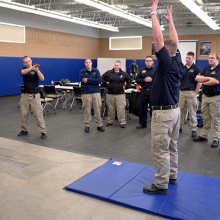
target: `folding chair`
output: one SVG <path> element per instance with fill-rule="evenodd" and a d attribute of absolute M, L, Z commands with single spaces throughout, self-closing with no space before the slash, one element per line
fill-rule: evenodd
<path fill-rule="evenodd" d="M 49 98 L 45 97 L 43 92 L 41 88 L 40 90 L 40 98 L 43 109 L 44 110 L 45 109 L 47 105 L 49 105 L 55 110 L 54 114 L 56 114 L 56 108 L 52 105 L 54 104 L 52 104 L 54 99 L 53 98 Z M 48 110 L 47 111 L 48 113 Z"/>
<path fill-rule="evenodd" d="M 61 81 L 54 81 L 55 85 L 57 85 L 62 86 L 62 85 Z M 61 94 L 63 93 L 63 90 L 61 89 L 56 89 L 57 92 Z"/>
<path fill-rule="evenodd" d="M 131 118 L 129 114 L 129 98 L 126 97 L 126 107 L 125 105 L 126 118 L 129 118 L 127 119 L 131 120 Z"/>
<path fill-rule="evenodd" d="M 80 103 L 82 103 L 81 92 L 81 87 L 74 86 L 73 89 L 74 93 L 74 97 L 72 102 L 70 106 L 70 112 L 72 109 L 72 107 L 75 100 L 76 100 L 77 105 Z M 81 106 L 80 107 L 81 109 Z"/>
<path fill-rule="evenodd" d="M 65 90 L 61 88 L 57 88 L 59 89 L 56 88 L 56 92 L 57 90 L 58 94 L 62 95 L 61 96 L 60 100 L 64 100 L 63 103 L 62 108 L 66 108 L 66 106 L 67 102 L 71 100 L 72 98 L 71 94 L 70 96 L 71 91 L 69 90 Z M 56 85 L 63 86 L 63 82 L 61 81 L 54 81 Z"/>
<path fill-rule="evenodd" d="M 106 97 L 107 92 L 107 88 L 103 87 L 100 87 L 101 101 L 102 101 L 101 112 L 102 119 L 105 120 L 105 115 L 107 112 Z"/>
<path fill-rule="evenodd" d="M 51 98 L 55 100 L 55 99 L 57 100 L 55 106 L 54 106 L 56 110 L 56 107 L 62 95 L 59 95 L 56 90 L 55 86 L 48 86 L 44 85 L 45 93 L 46 95 L 47 93 L 47 98 Z"/>

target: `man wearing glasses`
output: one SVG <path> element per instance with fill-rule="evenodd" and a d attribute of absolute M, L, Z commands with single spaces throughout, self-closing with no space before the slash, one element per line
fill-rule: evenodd
<path fill-rule="evenodd" d="M 140 99 L 139 121 L 139 125 L 136 126 L 137 129 L 147 128 L 147 117 L 148 105 L 149 103 L 150 113 L 150 117 L 152 116 L 152 112 L 150 100 L 151 92 L 151 88 L 154 75 L 156 69 L 154 65 L 153 66 L 154 62 L 152 56 L 147 56 L 145 60 L 145 62 L 146 66 L 140 69 L 138 74 L 136 78 L 136 82 L 141 85 Z"/>
<path fill-rule="evenodd" d="M 212 123 L 213 129 L 213 137 L 212 139 L 213 141 L 211 145 L 212 148 L 216 148 L 219 146 L 220 132 L 220 83 L 219 85 L 220 79 L 220 74 L 219 55 L 215 52 L 214 52 L 209 55 L 209 64 L 211 65 L 203 69 L 201 73 L 196 77 L 196 81 L 202 83 L 203 85 L 203 91 L 201 111 L 202 116 L 203 120 L 203 127 L 199 137 L 192 139 L 195 141 L 207 142 L 208 140 L 208 136 L 210 131 L 211 125 Z"/>

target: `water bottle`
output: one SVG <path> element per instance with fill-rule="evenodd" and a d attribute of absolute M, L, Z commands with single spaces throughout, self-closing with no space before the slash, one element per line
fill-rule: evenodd
<path fill-rule="evenodd" d="M 54 81 L 52 79 L 51 84 L 52 85 L 54 85 Z"/>

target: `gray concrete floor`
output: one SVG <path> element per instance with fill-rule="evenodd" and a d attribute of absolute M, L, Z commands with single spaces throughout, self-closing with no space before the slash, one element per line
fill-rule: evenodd
<path fill-rule="evenodd" d="M 119 220 L 158 220 L 162 218 L 133 210 L 88 197 L 64 190 L 63 188 L 108 161 L 109 160 L 99 158 L 40 146 L 28 143 L 12 140 L 5 138 L 0 138 L 0 201 L 0 220 L 60 220 Z"/>
<path fill-rule="evenodd" d="M 20 138 L 16 135 L 21 131 L 21 119 L 20 110 L 18 104 L 20 100 L 20 96 L 11 96 L 9 97 L 0 97 L 0 137 L 7 138 L 33 144 L 91 156 L 107 159 L 113 158 L 149 166 L 154 166 L 151 156 L 151 138 L 150 119 L 148 119 L 148 125 L 146 129 L 137 130 L 136 126 L 138 122 L 138 117 L 130 114 L 132 120 L 127 120 L 126 128 L 121 129 L 117 120 L 111 127 L 106 127 L 107 119 L 103 121 L 106 132 L 97 131 L 93 117 L 90 124 L 90 133 L 84 133 L 83 110 L 76 104 L 71 111 L 61 108 L 62 103 L 58 104 L 56 116 L 53 112 L 52 108 L 48 108 L 49 112 L 45 109 L 44 116 L 48 132 L 48 138 L 43 140 L 40 138 L 40 134 L 37 128 L 34 116 L 29 113 L 29 134 Z M 220 178 L 220 171 L 219 167 L 220 155 L 219 147 L 214 149 L 210 147 L 212 140 L 212 129 L 209 136 L 209 140 L 207 143 L 193 142 L 188 121 L 183 128 L 183 132 L 180 134 L 178 142 L 179 164 L 179 171 Z M 199 128 L 197 133 L 200 134 L 201 128 Z"/>
<path fill-rule="evenodd" d="M 77 219 L 87 220 L 121 219 L 136 220 L 160 219 L 159 217 L 153 216 L 87 197 L 63 190 L 63 188 L 99 166 L 103 164 L 111 158 L 113 158 L 154 167 L 151 157 L 151 140 L 150 121 L 148 118 L 148 128 L 140 130 L 135 129 L 139 118 L 131 114 L 131 120 L 127 120 L 127 124 L 125 129 L 120 128 L 118 121 L 115 121 L 113 126 L 109 127 L 105 127 L 106 131 L 102 133 L 98 132 L 93 118 L 90 125 L 92 131 L 86 135 L 84 131 L 83 118 L 83 110 L 75 105 L 72 111 L 68 109 L 61 109 L 62 104 L 58 104 L 57 114 L 53 115 L 53 110 L 44 111 L 44 117 L 48 131 L 48 137 L 44 140 L 41 139 L 33 115 L 29 114 L 29 135 L 22 137 L 16 136 L 21 130 L 20 126 L 21 122 L 20 110 L 18 107 L 20 96 L 12 96 L 10 97 L 0 97 L 0 220 L 27 220 L 32 219 L 37 220 L 48 219 Z M 184 127 L 178 141 L 179 163 L 179 171 L 220 178 L 220 171 L 219 167 L 220 155 L 219 148 L 214 149 L 210 147 L 212 140 L 212 132 L 211 130 L 208 143 L 193 142 L 188 122 Z M 198 135 L 200 134 L 201 128 L 198 128 Z M 108 120 L 103 120 L 104 126 Z"/>

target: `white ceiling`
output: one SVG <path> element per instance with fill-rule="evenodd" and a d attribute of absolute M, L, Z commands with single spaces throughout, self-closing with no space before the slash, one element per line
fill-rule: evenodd
<path fill-rule="evenodd" d="M 74 17 L 82 18 L 104 24 L 112 25 L 117 27 L 121 30 L 129 28 L 137 28 L 144 27 L 142 25 L 116 16 L 99 10 L 83 4 L 80 4 L 73 0 L 72 1 L 68 0 L 12 0 L 15 2 L 40 8 L 70 15 Z M 204 27 L 208 26 L 182 4 L 177 0 L 160 0 L 157 13 L 160 24 L 165 26 L 165 29 L 167 24 L 163 17 L 164 14 L 166 14 L 166 7 L 172 5 L 173 5 L 173 16 L 174 22 L 176 27 Z M 101 0 L 104 2 L 109 4 L 113 4 L 129 12 L 139 16 L 145 19 L 151 19 L 150 9 L 152 0 Z M 203 10 L 220 26 L 220 0 L 202 0 L 202 4 L 198 4 L 201 8 Z"/>

